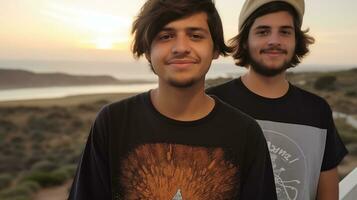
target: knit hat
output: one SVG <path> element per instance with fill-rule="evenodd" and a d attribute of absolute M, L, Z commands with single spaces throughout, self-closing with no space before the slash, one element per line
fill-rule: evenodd
<path fill-rule="evenodd" d="M 239 29 L 242 29 L 243 24 L 244 24 L 248 17 L 260 7 L 264 5 L 265 4 L 276 1 L 286 2 L 287 3 L 294 7 L 295 11 L 296 10 L 299 17 L 300 27 L 301 25 L 303 20 L 304 10 L 305 9 L 304 0 L 246 0 L 242 8 L 239 18 Z"/>

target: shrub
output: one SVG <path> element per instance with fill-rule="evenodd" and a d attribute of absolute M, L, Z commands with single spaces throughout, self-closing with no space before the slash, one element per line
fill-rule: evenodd
<path fill-rule="evenodd" d="M 64 108 L 59 108 L 55 109 L 52 109 L 50 113 L 47 114 L 46 118 L 50 120 L 66 120 L 72 117 L 70 113 Z"/>
<path fill-rule="evenodd" d="M 3 144 L 3 142 L 5 139 L 7 135 L 8 134 L 0 131 L 0 144 Z"/>
<path fill-rule="evenodd" d="M 28 200 L 31 198 L 27 195 L 16 195 L 18 196 L 13 196 L 9 198 L 5 198 L 1 200 Z"/>
<path fill-rule="evenodd" d="M 348 91 L 345 93 L 345 96 L 352 97 L 356 97 L 357 96 L 357 92 L 352 90 Z"/>
<path fill-rule="evenodd" d="M 328 76 L 322 76 L 317 79 L 314 84 L 314 88 L 318 90 L 333 90 L 335 89 L 335 85 L 334 84 L 336 81 L 337 80 L 336 76 L 330 75 L 326 75 Z"/>
<path fill-rule="evenodd" d="M 355 134 L 355 130 L 356 131 L 353 127 L 346 123 L 345 119 L 343 119 L 337 118 L 339 119 L 335 119 L 335 124 L 339 133 L 340 136 L 342 140 L 345 144 L 356 143 L 357 143 L 357 134 Z"/>
<path fill-rule="evenodd" d="M 47 160 L 42 160 L 44 161 L 40 161 L 32 165 L 31 170 L 34 171 L 39 171 L 48 172 L 52 171 L 58 167 L 52 162 Z"/>
<path fill-rule="evenodd" d="M 58 169 L 52 172 L 52 176 L 57 177 L 57 178 L 62 180 L 63 183 L 64 181 L 69 179 L 70 177 L 71 179 L 71 175 L 67 169 L 63 169 L 62 168 Z"/>
<path fill-rule="evenodd" d="M 66 178 L 58 174 L 54 174 L 51 172 L 44 172 L 34 171 L 36 172 L 32 172 L 28 175 L 24 177 L 22 181 L 33 181 L 39 184 L 40 186 L 45 187 L 51 186 L 58 185 L 62 183 L 66 180 Z"/>
<path fill-rule="evenodd" d="M 26 169 L 31 169 L 33 165 L 42 160 L 43 159 L 41 154 L 37 153 L 32 153 L 32 155 L 28 156 L 25 160 L 25 162 L 24 162 L 27 167 Z"/>
<path fill-rule="evenodd" d="M 77 167 L 77 166 L 77 165 L 71 164 L 63 166 L 58 169 L 52 172 L 56 175 L 65 177 L 66 179 L 67 180 L 74 177 Z"/>
<path fill-rule="evenodd" d="M 16 124 L 15 124 L 12 122 L 7 120 L 1 119 L 0 120 L 0 132 L 2 133 L 6 133 L 17 130 L 17 128 Z"/>
<path fill-rule="evenodd" d="M 0 167 L 0 171 L 3 172 L 7 172 L 9 173 L 14 172 L 18 172 L 22 170 L 23 170 L 24 166 L 24 160 L 20 159 L 14 155 L 17 155 L 12 152 L 9 152 L 12 154 L 3 154 L 2 159 L 1 157 Z"/>
<path fill-rule="evenodd" d="M 93 104 L 100 106 L 103 106 L 110 103 L 110 101 L 103 99 L 97 101 Z"/>
<path fill-rule="evenodd" d="M 73 119 L 75 120 L 71 121 L 71 128 L 75 130 L 77 130 L 83 127 L 84 126 L 84 122 L 82 120 L 78 119 Z"/>
<path fill-rule="evenodd" d="M 0 190 L 5 188 L 9 186 L 13 178 L 10 174 L 0 174 Z"/>
<path fill-rule="evenodd" d="M 29 195 L 30 197 L 33 193 L 31 186 L 25 185 L 21 185 L 21 184 L 13 188 L 11 188 L 1 191 L 0 195 L 0 199 L 12 199 L 10 200 L 17 199 L 29 199 Z"/>
<path fill-rule="evenodd" d="M 89 111 L 94 112 L 92 111 L 97 111 L 98 109 L 97 107 L 91 104 L 80 104 L 76 107 L 80 110 L 83 111 Z"/>
<path fill-rule="evenodd" d="M 349 70 L 349 71 L 353 73 L 357 73 L 357 68 L 356 67 Z"/>
<path fill-rule="evenodd" d="M 31 181 L 23 181 L 22 183 L 21 181 L 19 185 L 30 189 L 32 192 L 37 192 L 41 187 L 37 182 Z"/>
<path fill-rule="evenodd" d="M 29 134 L 31 135 L 31 139 L 35 142 L 37 143 L 42 142 L 45 138 L 45 137 L 44 133 L 42 133 L 38 131 L 30 131 Z"/>
<path fill-rule="evenodd" d="M 347 144 L 346 147 L 348 150 L 350 155 L 357 155 L 357 144 L 355 143 L 349 143 L 351 144 Z"/>
<path fill-rule="evenodd" d="M 28 119 L 27 124 L 27 128 L 26 132 L 30 130 L 35 131 L 42 133 L 47 132 L 54 132 L 59 133 L 62 128 L 63 125 L 62 124 L 59 120 L 50 119 L 44 118 L 46 117 L 30 116 Z"/>
<path fill-rule="evenodd" d="M 14 136 L 11 140 L 11 142 L 13 145 L 17 144 L 21 144 L 26 140 L 21 136 Z"/>

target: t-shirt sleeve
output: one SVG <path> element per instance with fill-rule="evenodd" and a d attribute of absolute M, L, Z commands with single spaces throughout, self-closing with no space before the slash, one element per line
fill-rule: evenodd
<path fill-rule="evenodd" d="M 328 105 L 327 114 L 329 116 L 328 121 L 328 126 L 327 133 L 326 142 L 323 160 L 321 168 L 321 171 L 324 171 L 332 169 L 336 167 L 341 162 L 344 157 L 348 152 L 339 135 L 334 123 L 332 115 L 332 111 Z"/>
<path fill-rule="evenodd" d="M 275 200 L 277 199 L 273 172 L 269 153 L 266 141 L 262 132 L 258 124 L 254 123 L 248 130 L 247 136 L 248 134 L 246 149 L 244 150 L 246 155 L 245 164 L 245 168 L 242 172 L 242 177 L 243 177 L 240 195 L 240 200 L 249 200 L 253 199 L 258 200 L 262 199 L 267 200 Z"/>
<path fill-rule="evenodd" d="M 108 132 L 105 123 L 106 107 L 98 114 L 96 119 L 91 128 L 88 139 L 81 157 L 76 173 L 71 189 L 69 197 L 70 200 L 105 199 L 111 199 L 111 191 L 109 174 L 110 170 L 109 171 L 108 142 Z"/>

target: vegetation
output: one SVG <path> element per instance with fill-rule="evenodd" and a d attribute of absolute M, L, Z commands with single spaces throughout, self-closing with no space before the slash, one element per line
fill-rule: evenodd
<path fill-rule="evenodd" d="M 336 76 L 330 75 L 326 75 L 328 76 L 322 76 L 317 79 L 314 84 L 314 88 L 318 90 L 335 90 L 335 86 L 334 84 L 336 81 L 337 80 Z"/>
<path fill-rule="evenodd" d="M 0 107 L 0 199 L 10 199 L 14 200 L 30 199 L 32 195 L 41 188 L 62 184 L 74 176 L 75 170 L 92 122 L 96 114 L 102 105 L 94 103 L 86 105 L 79 106 L 27 107 L 18 106 L 10 107 Z"/>
<path fill-rule="evenodd" d="M 33 105 L 26 105 L 4 106 L 0 106 L 0 199 L 23 200 L 28 199 L 41 188 L 62 184 L 73 177 L 92 122 L 96 114 L 102 106 L 112 101 L 107 99 L 100 100 L 96 99 L 90 102 L 84 102 L 75 104 L 51 106 Z M 335 111 L 357 116 L 357 69 L 346 71 L 322 73 L 289 73 L 288 76 L 290 81 L 298 86 L 324 97 L 329 103 Z M 343 119 L 336 119 L 336 125 L 343 140 L 347 145 L 351 154 L 357 156 L 357 131 L 346 123 Z M 231 79 L 221 78 L 207 81 L 207 86 L 215 85 Z"/>

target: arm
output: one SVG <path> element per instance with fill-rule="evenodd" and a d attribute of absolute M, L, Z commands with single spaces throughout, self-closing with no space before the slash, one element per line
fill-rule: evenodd
<path fill-rule="evenodd" d="M 107 143 L 105 127 L 105 121 L 103 118 L 103 112 L 98 115 L 96 120 L 91 129 L 84 151 L 81 157 L 68 199 L 72 200 L 99 199 L 111 199 L 111 195 L 109 171 Z"/>
<path fill-rule="evenodd" d="M 334 168 L 326 171 L 321 171 L 319 181 L 317 195 L 317 200 L 337 200 L 338 198 L 338 182 L 339 182 L 338 178 L 337 167 Z"/>
<path fill-rule="evenodd" d="M 317 191 L 316 199 L 321 200 L 337 200 L 339 192 L 338 191 L 338 186 L 339 180 L 337 170 L 337 166 L 348 152 L 339 135 L 334 123 L 331 108 L 327 105 L 328 126 L 326 142 L 324 155 L 321 170 Z"/>

